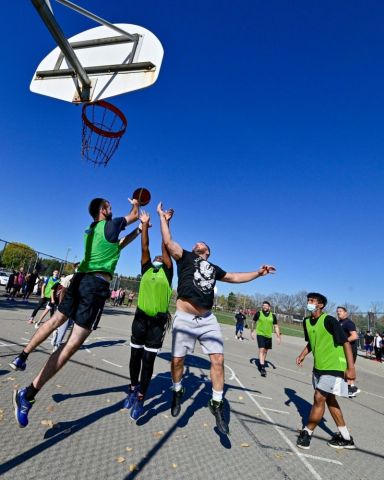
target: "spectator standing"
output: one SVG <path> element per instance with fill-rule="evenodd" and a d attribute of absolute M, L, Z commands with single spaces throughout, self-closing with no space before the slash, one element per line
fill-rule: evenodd
<path fill-rule="evenodd" d="M 236 325 L 235 328 L 235 338 L 241 341 L 243 341 L 243 333 L 246 317 L 243 312 L 244 312 L 242 308 L 240 308 L 238 313 L 235 316 Z"/>
<path fill-rule="evenodd" d="M 381 363 L 382 361 L 382 345 L 383 341 L 382 337 L 379 332 L 376 332 L 374 339 L 374 349 L 375 353 L 376 361 Z"/>
<path fill-rule="evenodd" d="M 374 337 L 369 329 L 364 336 L 364 348 L 366 353 L 366 357 L 372 358 L 373 346 L 374 341 Z"/>

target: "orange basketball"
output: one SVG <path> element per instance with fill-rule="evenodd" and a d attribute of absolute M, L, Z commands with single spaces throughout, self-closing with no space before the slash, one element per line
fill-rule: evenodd
<path fill-rule="evenodd" d="M 151 199 L 151 195 L 148 189 L 144 188 L 145 187 L 141 187 L 136 189 L 133 193 L 132 197 L 137 200 L 140 206 L 144 206 L 148 204 L 149 203 Z"/>

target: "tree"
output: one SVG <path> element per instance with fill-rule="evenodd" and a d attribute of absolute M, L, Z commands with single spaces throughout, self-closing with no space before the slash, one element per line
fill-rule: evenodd
<path fill-rule="evenodd" d="M 12 243 L 8 243 L 2 251 L 0 256 L 2 265 L 7 268 L 12 268 L 17 269 L 22 265 L 26 270 L 30 270 L 32 268 L 37 256 L 36 252 L 29 246 L 22 243 L 14 242 Z"/>
<path fill-rule="evenodd" d="M 236 300 L 237 302 L 236 294 L 232 292 L 231 291 L 228 295 L 227 300 L 227 306 L 229 310 L 234 310 L 236 307 Z"/>

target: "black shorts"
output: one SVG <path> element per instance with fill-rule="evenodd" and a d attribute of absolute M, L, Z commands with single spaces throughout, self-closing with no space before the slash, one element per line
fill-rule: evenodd
<path fill-rule="evenodd" d="M 90 273 L 76 273 L 72 279 L 58 310 L 68 318 L 71 318 L 78 325 L 89 330 L 96 329 L 102 314 L 105 302 L 110 295 L 109 282 Z"/>
<path fill-rule="evenodd" d="M 272 349 L 272 338 L 269 338 L 261 335 L 257 335 L 257 343 L 259 348 L 270 349 Z"/>
<path fill-rule="evenodd" d="M 162 346 L 169 316 L 168 314 L 160 313 L 153 317 L 147 315 L 137 307 L 132 325 L 131 347 L 136 348 L 144 348 L 147 350 L 158 351 Z"/>

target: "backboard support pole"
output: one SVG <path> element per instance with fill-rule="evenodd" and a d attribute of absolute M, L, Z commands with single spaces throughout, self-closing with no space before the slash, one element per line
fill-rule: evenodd
<path fill-rule="evenodd" d="M 71 68 L 76 72 L 81 84 L 81 90 L 79 94 L 84 102 L 90 99 L 91 85 L 91 81 L 76 55 L 73 49 L 64 35 L 60 27 L 45 0 L 31 0 L 38 13 L 62 52 Z"/>
<path fill-rule="evenodd" d="M 81 7 L 68 0 L 56 0 L 56 2 L 61 4 L 81 14 L 90 19 L 94 20 L 94 21 L 110 28 L 120 34 L 130 39 L 131 41 L 136 42 L 138 35 L 136 34 L 130 34 L 104 19 Z"/>

